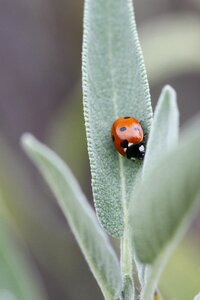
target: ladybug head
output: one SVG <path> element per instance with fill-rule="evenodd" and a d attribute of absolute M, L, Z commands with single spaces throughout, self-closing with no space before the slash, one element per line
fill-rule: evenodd
<path fill-rule="evenodd" d="M 128 159 L 134 160 L 136 159 L 143 160 L 143 159 L 145 155 L 145 150 L 144 143 L 141 142 L 141 143 L 129 145 L 127 148 L 126 155 Z"/>

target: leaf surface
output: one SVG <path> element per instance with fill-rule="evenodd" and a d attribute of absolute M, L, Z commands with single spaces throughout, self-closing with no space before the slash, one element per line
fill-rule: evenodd
<path fill-rule="evenodd" d="M 195 120 L 182 135 L 179 145 L 166 154 L 143 180 L 136 193 L 135 201 L 137 201 L 137 205 L 133 203 L 131 211 L 131 215 L 132 225 L 134 229 L 133 236 L 134 245 L 137 255 L 141 262 L 149 264 L 153 263 L 158 256 L 170 245 L 176 242 L 190 223 L 192 214 L 196 208 L 198 196 L 200 189 L 200 132 L 199 130 L 200 122 Z"/>
<path fill-rule="evenodd" d="M 96 210 L 101 223 L 108 232 L 115 237 L 121 237 L 123 233 L 123 228 L 124 224 L 123 220 L 125 212 L 127 208 L 128 196 L 132 188 L 134 179 L 142 163 L 129 161 L 120 156 L 114 148 L 111 138 L 111 127 L 113 122 L 121 116 L 132 116 L 141 121 L 145 132 L 147 135 L 151 124 L 152 111 L 151 107 L 149 89 L 142 55 L 138 39 L 132 4 L 132 0 L 101 0 L 97 1 L 89 0 L 85 0 L 84 28 L 83 49 L 83 82 L 84 112 L 92 179 L 93 192 Z"/>
<path fill-rule="evenodd" d="M 94 212 L 88 203 L 77 182 L 69 169 L 57 155 L 46 146 L 42 144 L 29 134 L 25 134 L 22 138 L 22 143 L 25 150 L 30 157 L 34 162 L 46 180 L 55 195 L 62 210 L 67 220 L 88 263 L 103 292 L 105 299 L 112 300 L 117 296 L 121 288 L 121 274 L 117 258 L 106 236 L 98 223 Z"/>
<path fill-rule="evenodd" d="M 159 99 L 155 109 L 152 125 L 147 144 L 143 167 L 141 180 L 147 176 L 150 171 L 165 154 L 169 152 L 172 148 L 176 146 L 178 141 L 179 123 L 179 114 L 176 101 L 176 93 L 173 88 L 169 86 L 165 86 L 162 91 Z M 149 284 L 145 278 L 147 270 L 146 266 L 143 264 L 135 256 L 135 261 L 137 266 L 139 279 L 142 285 Z M 152 283 L 153 274 L 148 278 L 152 277 L 150 278 Z M 133 194 L 131 204 L 133 203 L 133 199 L 135 194 Z M 134 250 L 134 245 L 132 245 L 132 246 Z M 144 288 L 146 289 L 146 285 Z"/>
<path fill-rule="evenodd" d="M 46 300 L 47 296 L 45 292 L 39 279 L 38 273 L 34 270 L 34 266 L 29 264 L 28 255 L 26 255 L 25 250 L 19 239 L 14 235 L 14 231 L 6 219 L 3 215 L 1 209 L 0 230 L 0 294 L 0 299 L 5 300 L 28 300 L 26 299 L 35 300 L 35 299 L 42 300 Z"/>
<path fill-rule="evenodd" d="M 179 126 L 179 114 L 177 106 L 176 97 L 176 93 L 174 89 L 169 86 L 165 86 L 162 91 L 160 97 L 156 106 L 153 120 L 150 134 L 148 139 L 146 152 L 144 160 L 143 171 L 143 176 L 146 176 L 149 170 L 150 170 L 156 165 L 157 161 L 161 158 L 174 147 L 178 144 Z"/>

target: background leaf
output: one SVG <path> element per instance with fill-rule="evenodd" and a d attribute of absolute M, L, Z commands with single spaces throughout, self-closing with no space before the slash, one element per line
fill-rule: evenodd
<path fill-rule="evenodd" d="M 47 296 L 45 292 L 39 279 L 39 275 L 36 271 L 33 266 L 28 263 L 28 256 L 25 250 L 24 246 L 20 238 L 16 233 L 16 227 L 12 228 L 12 224 L 8 222 L 7 217 L 4 213 L 1 205 L 0 228 L 0 291 L 0 299 L 7 300 L 28 300 L 26 299 L 35 300 L 46 300 Z"/>
<path fill-rule="evenodd" d="M 199 294 L 195 296 L 194 300 L 200 300 L 200 292 Z"/>
<path fill-rule="evenodd" d="M 53 191 L 64 214 L 67 219 L 72 230 L 85 257 L 93 273 L 99 284 L 106 299 L 114 299 L 116 295 L 120 292 L 121 286 L 121 275 L 118 260 L 107 238 L 97 222 L 96 217 L 92 209 L 89 205 L 78 184 L 68 168 L 58 157 L 55 153 L 39 142 L 35 138 L 28 134 L 25 134 L 22 139 L 23 146 L 27 153 L 37 166 Z"/>
<path fill-rule="evenodd" d="M 178 246 L 170 258 L 162 275 L 160 280 L 159 287 L 164 298 L 165 299 L 169 299 L 184 300 L 193 299 L 195 295 L 199 292 L 200 265 L 200 261 L 198 245 L 198 239 L 199 233 L 194 234 L 194 233 L 191 229 L 188 237 L 184 238 L 182 242 Z"/>
<path fill-rule="evenodd" d="M 143 23 L 139 29 L 141 45 L 144 53 L 146 69 L 147 69 L 148 76 L 151 86 L 159 82 L 164 82 L 172 77 L 176 77 L 185 74 L 190 74 L 195 72 L 198 74 L 200 70 L 200 62 L 198 54 L 200 50 L 199 42 L 200 20 L 197 13 L 189 11 L 182 11 L 182 13 L 176 12 L 163 14 L 160 16 L 155 18 L 151 18 L 147 21 Z M 168 45 L 176 45 L 173 47 L 168 47 Z M 184 47 L 185 51 L 181 51 Z M 188 43 L 185 43 L 186 39 Z"/>
<path fill-rule="evenodd" d="M 148 133 L 151 123 L 152 112 L 151 108 L 149 90 L 144 64 L 138 39 L 131 0 L 102 0 L 98 1 L 86 0 L 85 5 L 83 52 L 83 81 L 84 111 L 87 135 L 89 156 L 91 168 L 93 192 L 97 214 L 103 226 L 109 233 L 115 237 L 121 237 L 123 232 L 123 214 L 127 209 L 127 199 L 133 185 L 134 178 L 141 164 L 140 162 L 132 162 L 125 159 L 120 156 L 113 147 L 110 135 L 112 123 L 119 117 L 124 115 L 133 116 L 141 121 L 146 134 Z"/>
<path fill-rule="evenodd" d="M 173 239 L 178 230 L 179 234 L 188 224 L 191 219 L 191 214 L 194 210 L 198 193 L 200 189 L 199 183 L 200 179 L 200 141 L 199 122 L 193 122 L 188 128 L 184 135 L 183 134 L 179 145 L 163 158 L 144 180 L 138 189 L 135 199 L 137 206 L 132 203 L 132 220 L 134 231 L 133 235 L 134 241 L 134 245 L 138 258 L 144 263 L 152 263 L 160 254 L 164 249 Z"/>

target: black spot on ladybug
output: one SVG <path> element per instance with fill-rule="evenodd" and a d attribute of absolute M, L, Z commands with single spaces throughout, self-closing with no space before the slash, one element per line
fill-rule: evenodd
<path fill-rule="evenodd" d="M 127 116 L 125 117 L 123 118 L 125 119 L 129 119 L 131 117 Z"/>
<path fill-rule="evenodd" d="M 126 127 L 122 127 L 121 126 L 120 131 L 122 131 L 122 132 L 126 130 Z"/>
<path fill-rule="evenodd" d="M 113 134 L 112 137 L 113 143 L 115 140 L 115 138 Z"/>
<path fill-rule="evenodd" d="M 120 143 L 120 144 L 122 148 L 128 148 L 128 140 L 125 140 Z"/>

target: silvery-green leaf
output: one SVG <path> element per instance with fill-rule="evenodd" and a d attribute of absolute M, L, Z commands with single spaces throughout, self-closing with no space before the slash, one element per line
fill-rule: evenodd
<path fill-rule="evenodd" d="M 47 296 L 39 280 L 37 271 L 35 273 L 33 266 L 29 265 L 28 258 L 24 250 L 23 246 L 20 242 L 15 236 L 9 223 L 3 216 L 1 209 L 0 226 L 0 299 L 5 300 L 36 300 L 46 300 Z"/>
<path fill-rule="evenodd" d="M 168 249 L 168 252 L 165 253 L 158 258 L 151 264 L 149 264 L 145 265 L 145 269 L 140 296 L 140 300 L 155 300 L 155 292 L 157 291 L 158 287 L 158 282 L 164 267 L 170 254 L 172 250 L 173 249 Z M 161 300 L 163 298 L 159 299 Z"/>
<path fill-rule="evenodd" d="M 176 146 L 178 141 L 179 121 L 179 115 L 176 100 L 176 94 L 173 88 L 169 86 L 165 86 L 162 91 L 162 92 L 155 109 L 152 125 L 147 144 L 143 167 L 143 177 L 147 176 L 148 173 L 162 157 L 174 147 Z M 136 256 L 135 260 L 138 270 L 138 274 L 140 281 L 143 286 L 144 283 L 144 278 L 146 270 L 145 266 L 138 261 Z"/>
<path fill-rule="evenodd" d="M 113 300 L 120 291 L 121 287 L 121 275 L 118 260 L 106 236 L 98 223 L 95 215 L 82 192 L 77 182 L 69 169 L 57 155 L 46 146 L 42 144 L 29 134 L 25 134 L 22 138 L 22 144 L 25 150 L 41 172 L 55 195 L 62 210 L 69 223 L 70 226 L 85 257 L 96 279 L 100 286 L 106 300 Z"/>
<path fill-rule="evenodd" d="M 192 215 L 196 207 L 196 198 L 200 189 L 199 183 L 200 179 L 200 135 L 199 128 L 200 122 L 194 122 L 182 136 L 180 144 L 165 153 L 164 157 L 159 159 L 157 164 L 152 168 L 147 169 L 147 177 L 144 173 L 143 181 L 137 191 L 131 207 L 131 219 L 134 230 L 133 235 L 133 246 L 140 261 L 139 267 L 144 269 L 142 280 L 141 300 L 151 300 L 161 273 L 167 260 L 183 233 L 190 223 Z M 133 202 L 137 200 L 137 205 Z"/>
<path fill-rule="evenodd" d="M 199 130 L 200 122 L 196 121 L 190 125 L 182 136 L 179 145 L 171 150 L 168 154 L 165 155 L 144 179 L 138 188 L 133 202 L 138 202 L 131 205 L 131 219 L 134 230 L 133 235 L 134 245 L 137 255 L 141 262 L 149 264 L 153 263 L 160 254 L 167 246 L 176 242 L 179 235 L 189 224 L 191 220 L 191 216 L 196 207 L 198 194 L 200 191 L 200 132 Z"/>
<path fill-rule="evenodd" d="M 152 114 L 148 84 L 142 55 L 138 39 L 132 4 L 132 0 L 85 0 L 84 28 L 83 49 L 83 82 L 84 112 L 91 169 L 93 191 L 96 210 L 101 223 L 110 234 L 115 237 L 121 237 L 123 233 L 123 216 L 124 212 L 127 208 L 127 200 L 133 185 L 134 178 L 142 163 L 129 161 L 120 156 L 114 148 L 111 138 L 111 127 L 113 122 L 121 116 L 132 116 L 141 121 L 146 135 L 148 133 L 151 123 Z"/>
<path fill-rule="evenodd" d="M 177 106 L 176 97 L 176 93 L 173 88 L 169 86 L 165 86 L 162 91 L 161 95 L 156 106 L 153 120 L 151 130 L 149 135 L 145 157 L 143 167 L 143 176 L 146 176 L 147 172 L 153 168 L 156 164 L 158 160 L 162 158 L 162 156 L 176 146 L 178 142 L 179 124 L 179 114 Z"/>
<path fill-rule="evenodd" d="M 200 293 L 198 294 L 194 297 L 194 300 L 200 300 Z"/>

